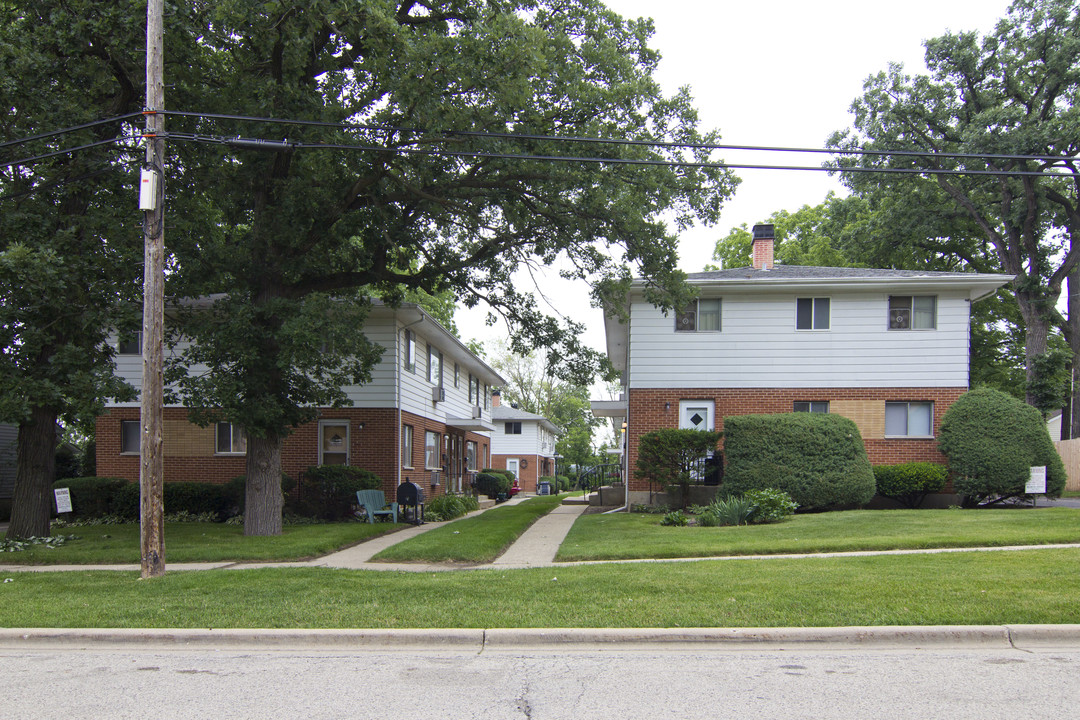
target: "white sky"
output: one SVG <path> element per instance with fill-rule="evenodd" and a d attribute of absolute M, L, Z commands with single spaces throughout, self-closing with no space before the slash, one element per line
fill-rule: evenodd
<path fill-rule="evenodd" d="M 1010 0 L 908 0 L 902 4 L 844 0 L 607 0 L 607 5 L 624 17 L 652 16 L 656 28 L 651 45 L 663 54 L 655 77 L 669 95 L 684 84 L 690 86 L 703 129 L 719 128 L 724 144 L 821 148 L 831 133 L 851 126 L 849 108 L 868 76 L 886 69 L 890 61 L 902 62 L 909 73 L 924 72 L 922 41 L 953 31 L 989 31 L 1006 10 Z M 742 182 L 724 210 L 719 224 L 710 228 L 695 227 L 680 238 L 680 268 L 688 272 L 701 271 L 710 258 L 716 241 L 736 226 L 764 221 L 773 211 L 819 204 L 830 190 L 845 194 L 838 181 L 822 172 L 738 170 Z M 588 289 L 556 279 L 545 289 L 554 313 L 567 314 L 587 325 L 586 340 L 597 349 L 604 349 L 603 319 L 600 311 L 588 307 Z M 819 165 L 826 156 L 763 153 L 752 156 L 727 153 L 722 157 L 726 162 L 789 165 Z M 504 328 L 483 326 L 484 312 L 459 310 L 456 320 L 464 339 L 487 340 L 505 335 Z"/>

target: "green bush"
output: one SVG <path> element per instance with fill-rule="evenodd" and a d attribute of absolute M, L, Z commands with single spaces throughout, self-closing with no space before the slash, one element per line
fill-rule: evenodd
<path fill-rule="evenodd" d="M 135 512 L 131 517 L 138 517 L 138 484 L 129 482 L 121 478 L 101 477 L 84 477 L 82 478 L 67 478 L 54 482 L 53 488 L 69 488 L 72 504 L 72 517 L 83 518 L 98 517 L 111 514 L 119 514 L 116 509 L 118 494 L 126 487 L 131 486 L 135 488 L 136 505 Z"/>
<path fill-rule="evenodd" d="M 927 462 L 913 462 L 894 465 L 880 465 L 873 468 L 877 492 L 881 496 L 895 500 L 910 508 L 915 508 L 920 506 L 928 494 L 942 491 L 948 478 L 948 469 L 944 465 Z"/>
<path fill-rule="evenodd" d="M 494 499 L 500 494 L 507 494 L 512 484 L 513 474 L 500 471 L 494 471 L 490 472 L 485 470 L 477 475 L 475 480 L 474 487 L 477 493 L 486 495 L 490 498 Z"/>
<path fill-rule="evenodd" d="M 682 488 L 682 506 L 686 507 L 690 483 L 694 481 L 693 473 L 707 453 L 715 450 L 721 434 L 713 431 L 665 428 L 643 434 L 639 441 L 636 469 L 638 474 L 652 485 L 663 487 L 678 486 Z"/>
<path fill-rule="evenodd" d="M 241 503 L 240 497 L 233 485 L 225 484 L 190 482 L 166 482 L 163 487 L 163 499 L 164 513 L 172 515 L 183 514 L 204 517 L 213 516 L 217 522 L 221 522 L 238 513 Z"/>
<path fill-rule="evenodd" d="M 475 497 L 456 495 L 439 495 L 426 502 L 425 507 L 425 520 L 432 522 L 451 520 L 464 515 L 469 512 L 479 510 L 479 504 Z"/>
<path fill-rule="evenodd" d="M 726 464 L 723 487 L 728 494 L 735 495 L 758 489 L 775 488 L 787 492 L 800 508 L 808 510 L 840 509 L 860 506 L 868 502 L 875 493 L 874 476 L 858 429 L 852 420 L 834 414 L 812 413 L 786 413 L 773 415 L 747 415 L 726 417 L 724 421 L 725 453 Z"/>
<path fill-rule="evenodd" d="M 687 526 L 689 521 L 686 515 L 680 510 L 675 510 L 667 513 L 661 520 L 661 526 L 675 526 L 680 527 Z"/>
<path fill-rule="evenodd" d="M 750 518 L 750 522 L 755 524 L 778 523 L 794 513 L 799 506 L 786 492 L 772 488 L 747 491 L 742 497 L 751 503 L 753 509 Z"/>
<path fill-rule="evenodd" d="M 939 433 L 939 448 L 948 458 L 955 489 L 964 496 L 966 505 L 999 502 L 1006 499 L 1025 495 L 1025 485 L 1030 476 L 1030 466 L 1043 466 L 1047 468 L 1046 495 L 1059 498 L 1066 484 L 1065 470 L 1038 410 L 1000 391 L 984 388 L 965 393 L 945 413 Z"/>
<path fill-rule="evenodd" d="M 373 472 L 352 466 L 340 465 L 309 466 L 304 472 L 299 485 L 298 498 L 289 504 L 289 510 L 299 515 L 333 521 L 351 518 L 356 501 L 356 492 L 360 490 L 382 489 L 383 484 L 380 478 Z"/>
<path fill-rule="evenodd" d="M 714 500 L 703 515 L 710 515 L 714 517 L 717 525 L 726 526 L 736 526 L 749 524 L 755 508 L 751 500 L 745 497 L 732 496 Z"/>

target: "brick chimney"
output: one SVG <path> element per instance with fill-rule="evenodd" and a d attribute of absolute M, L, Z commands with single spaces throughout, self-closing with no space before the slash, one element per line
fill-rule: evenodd
<path fill-rule="evenodd" d="M 774 226 L 770 224 L 758 224 L 753 227 L 752 262 L 753 269 L 768 270 L 774 267 Z"/>
<path fill-rule="evenodd" d="M 492 407 L 500 407 L 501 403 L 501 393 L 498 389 L 492 392 Z"/>

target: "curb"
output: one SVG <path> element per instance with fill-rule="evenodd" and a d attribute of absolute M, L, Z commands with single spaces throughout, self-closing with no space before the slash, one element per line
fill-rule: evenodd
<path fill-rule="evenodd" d="M 1058 649 L 1080 649 L 1080 625 L 986 625 L 982 626 L 909 626 L 810 628 L 649 628 L 638 629 L 570 628 L 427 629 L 384 630 L 380 629 L 76 629 L 20 628 L 0 629 L 0 649 L 46 650 L 61 649 L 107 650 L 114 649 L 199 650 L 204 649 L 279 651 L 283 650 L 422 651 L 585 651 L 629 649 L 715 651 L 924 650 L 974 649 L 1032 651 Z"/>

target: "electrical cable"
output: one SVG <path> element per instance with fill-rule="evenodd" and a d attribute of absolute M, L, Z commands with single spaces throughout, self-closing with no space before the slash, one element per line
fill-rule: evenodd
<path fill-rule="evenodd" d="M 111 144 L 133 139 L 141 139 L 145 136 L 141 134 L 135 135 L 119 136 L 114 138 L 103 140 L 71 148 L 67 148 L 51 152 L 11 161 L 0 162 L 0 168 L 6 168 L 18 165 L 23 165 L 32 164 L 49 158 L 81 151 L 104 145 Z"/>
<path fill-rule="evenodd" d="M 140 112 L 134 112 L 123 115 L 87 123 L 20 139 L 0 142 L 0 149 L 15 145 L 23 144 L 35 141 L 94 127 L 101 125 L 115 122 L 119 122 L 144 115 Z"/>

